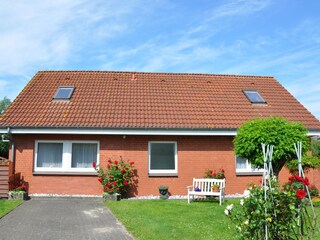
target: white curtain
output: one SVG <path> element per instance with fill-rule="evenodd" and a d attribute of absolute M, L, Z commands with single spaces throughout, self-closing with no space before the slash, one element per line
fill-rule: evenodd
<path fill-rule="evenodd" d="M 97 144 L 93 143 L 94 144 L 84 143 L 73 143 L 72 146 L 72 168 L 92 168 L 92 162 L 97 162 Z"/>
<path fill-rule="evenodd" d="M 37 163 L 37 167 L 59 168 L 63 167 L 62 166 L 62 160 L 63 144 L 61 143 L 38 143 Z"/>
<path fill-rule="evenodd" d="M 236 168 L 239 169 L 246 169 L 247 167 L 247 160 L 246 158 L 236 157 Z"/>

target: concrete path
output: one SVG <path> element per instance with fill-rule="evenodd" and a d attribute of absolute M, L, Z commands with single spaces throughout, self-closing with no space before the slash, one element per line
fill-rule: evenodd
<path fill-rule="evenodd" d="M 25 202 L 0 220 L 0 239 L 11 240 L 23 239 L 28 240 L 48 239 L 53 240 L 67 240 L 71 239 L 96 240 L 104 239 L 113 240 L 132 240 L 134 239 L 115 218 L 108 209 L 103 206 L 101 199 L 87 198 L 34 198 Z"/>

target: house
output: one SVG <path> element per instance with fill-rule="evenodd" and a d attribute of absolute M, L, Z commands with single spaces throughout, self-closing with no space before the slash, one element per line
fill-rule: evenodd
<path fill-rule="evenodd" d="M 193 177 L 203 177 L 205 170 L 224 168 L 226 173 L 226 193 L 242 193 L 248 183 L 253 181 L 258 182 L 261 177 L 261 172 L 252 170 L 246 159 L 237 158 L 234 154 L 232 142 L 238 128 L 244 121 L 258 117 L 281 116 L 289 120 L 302 122 L 309 130 L 309 136 L 320 134 L 320 122 L 303 106 L 273 77 L 201 74 L 94 71 L 40 71 L 31 80 L 0 119 L 0 132 L 12 134 L 10 158 L 15 162 L 15 171 L 20 173 L 28 184 L 30 194 L 101 194 L 103 190 L 91 165 L 93 161 L 105 167 L 109 158 L 118 160 L 120 155 L 126 160 L 135 162 L 136 172 L 136 184 L 130 195 L 158 195 L 158 185 L 169 185 L 169 192 L 174 195 L 186 195 L 186 186 L 191 185 Z"/>

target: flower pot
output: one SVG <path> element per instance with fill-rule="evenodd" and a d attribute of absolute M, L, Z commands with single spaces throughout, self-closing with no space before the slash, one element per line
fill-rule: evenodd
<path fill-rule="evenodd" d="M 168 189 L 159 189 L 160 196 L 161 195 L 166 195 L 168 193 Z"/>
<path fill-rule="evenodd" d="M 102 196 L 104 201 L 120 201 L 121 197 L 121 195 L 117 193 L 111 194 L 107 193 L 103 193 L 103 194 Z"/>
<path fill-rule="evenodd" d="M 212 186 L 212 191 L 215 192 L 219 192 L 219 186 Z"/>

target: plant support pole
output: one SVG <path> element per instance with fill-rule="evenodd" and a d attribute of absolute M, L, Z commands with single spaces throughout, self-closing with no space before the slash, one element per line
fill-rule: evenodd
<path fill-rule="evenodd" d="M 266 149 L 266 145 L 262 143 L 262 145 L 261 143 L 263 153 L 264 161 L 263 181 L 264 193 L 264 203 L 266 204 L 267 199 L 266 178 L 267 177 L 266 173 L 269 173 L 267 163 L 267 159 L 269 152 L 269 146 L 268 144 Z M 268 240 L 268 227 L 266 222 L 265 225 L 265 240 Z M 265 217 L 267 214 L 267 209 L 265 205 Z"/>

